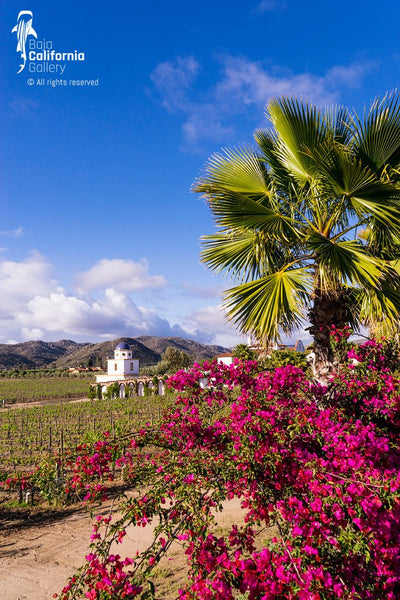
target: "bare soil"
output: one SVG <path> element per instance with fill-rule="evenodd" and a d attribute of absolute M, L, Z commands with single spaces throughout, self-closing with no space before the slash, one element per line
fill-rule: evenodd
<path fill-rule="evenodd" d="M 0 600 L 50 600 L 54 593 L 59 593 L 69 578 L 84 561 L 89 551 L 90 536 L 92 529 L 92 519 L 86 511 L 70 509 L 55 511 L 9 509 L 0 511 Z M 178 543 L 170 549 L 169 557 L 164 559 L 156 568 L 155 574 L 161 598 L 169 600 L 176 598 L 179 587 L 185 582 L 186 565 L 184 551 Z M 131 555 L 148 547 L 152 539 L 153 527 L 149 524 L 146 528 L 132 526 L 127 532 L 123 545 L 118 547 L 118 552 L 122 555 Z M 223 512 L 218 515 L 218 529 L 224 530 L 234 523 L 240 524 L 244 521 L 239 499 L 225 503 Z M 109 510 L 106 505 L 99 513 L 106 514 Z"/>

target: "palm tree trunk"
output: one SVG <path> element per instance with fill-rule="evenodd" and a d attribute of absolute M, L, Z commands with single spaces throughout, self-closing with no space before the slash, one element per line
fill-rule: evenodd
<path fill-rule="evenodd" d="M 313 305 L 308 314 L 311 325 L 308 329 L 313 338 L 313 351 L 315 355 L 315 359 L 313 365 L 313 375 L 316 380 L 323 384 L 327 384 L 332 376 L 337 370 L 339 365 L 334 355 L 331 345 L 330 331 L 333 324 L 338 328 L 343 328 L 347 322 L 348 310 L 344 292 L 337 294 L 331 295 L 318 291 L 314 293 Z"/>

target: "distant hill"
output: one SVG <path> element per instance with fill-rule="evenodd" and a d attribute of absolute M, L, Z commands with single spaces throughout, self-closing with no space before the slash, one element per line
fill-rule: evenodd
<path fill-rule="evenodd" d="M 228 350 L 220 346 L 202 344 L 198 342 L 177 337 L 140 336 L 135 338 L 122 337 L 111 341 L 96 343 L 79 343 L 69 340 L 63 340 L 56 342 L 32 341 L 15 344 L 0 344 L 0 370 L 11 369 L 58 368 L 65 368 L 81 366 L 99 366 L 105 369 L 107 358 L 112 358 L 116 345 L 122 342 L 129 344 L 133 351 L 133 357 L 139 359 L 142 366 L 155 364 L 161 360 L 161 356 L 167 347 L 171 346 L 187 353 L 195 359 L 200 360 L 210 358 Z"/>
<path fill-rule="evenodd" d="M 71 355 L 86 345 L 69 340 L 62 340 L 57 342 L 30 341 L 14 344 L 0 344 L 0 370 L 17 368 L 24 369 L 45 368 L 51 363 L 65 356 Z"/>
<path fill-rule="evenodd" d="M 165 337 L 143 336 L 139 336 L 134 338 L 161 356 L 165 351 L 167 347 L 171 346 L 190 355 L 199 360 L 209 359 L 219 354 L 227 351 L 227 349 L 221 346 L 215 345 L 206 345 L 195 341 L 177 337 Z"/>
<path fill-rule="evenodd" d="M 140 359 L 140 364 L 145 365 L 156 364 L 160 359 L 159 355 L 152 350 L 141 343 L 134 338 L 123 337 L 111 341 L 96 343 L 90 343 L 66 356 L 61 357 L 52 362 L 50 366 L 60 368 L 83 366 L 99 366 L 106 369 L 107 362 L 107 358 L 113 358 L 115 349 L 118 344 L 124 342 L 130 346 L 133 352 L 133 357 Z"/>

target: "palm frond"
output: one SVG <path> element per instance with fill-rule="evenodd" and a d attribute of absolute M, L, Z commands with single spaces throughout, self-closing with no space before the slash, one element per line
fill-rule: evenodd
<path fill-rule="evenodd" d="M 359 238 L 367 242 L 368 251 L 373 255 L 388 260 L 393 260 L 400 256 L 400 240 L 398 232 L 393 232 L 392 229 L 373 218 L 368 220 L 368 226 L 363 230 L 359 232 Z"/>
<path fill-rule="evenodd" d="M 332 139 L 339 144 L 346 145 L 350 143 L 352 138 L 351 123 L 351 116 L 349 111 L 346 107 L 334 105 L 334 106 L 326 108 L 325 114 L 329 128 L 332 132 Z"/>
<path fill-rule="evenodd" d="M 378 221 L 396 231 L 400 231 L 400 224 L 397 218 L 400 212 L 400 190 L 390 182 L 378 180 L 371 170 L 353 157 L 347 148 L 328 142 L 318 148 L 307 148 L 306 152 L 315 162 L 321 174 L 322 179 L 321 188 L 325 187 L 326 195 L 347 196 L 354 210 L 359 217 L 368 217 L 372 216 Z"/>
<path fill-rule="evenodd" d="M 228 317 L 244 331 L 253 333 L 259 338 L 278 339 L 280 330 L 289 331 L 300 323 L 305 308 L 321 299 L 320 308 L 333 314 L 343 298 L 345 305 L 335 318 L 342 320 L 350 319 L 353 324 L 388 321 L 394 323 L 400 315 L 400 229 L 400 96 L 397 92 L 375 102 L 363 121 L 340 106 L 322 110 L 305 101 L 290 98 L 276 99 L 269 103 L 266 110 L 274 128 L 255 132 L 258 151 L 246 148 L 229 150 L 213 155 L 206 165 L 205 174 L 196 181 L 193 189 L 205 196 L 219 229 L 215 235 L 203 237 L 202 260 L 212 269 L 229 275 L 241 283 L 224 293 Z M 315 312 L 313 326 L 317 327 L 320 317 Z M 349 240 L 351 232 L 356 239 Z"/>
<path fill-rule="evenodd" d="M 253 332 L 258 338 L 279 339 L 279 331 L 281 327 L 284 332 L 289 332 L 300 325 L 304 316 L 303 311 L 308 302 L 312 284 L 312 275 L 304 267 L 290 270 L 284 269 L 260 279 L 226 290 L 224 297 L 224 304 L 227 310 L 228 318 L 234 322 L 243 332 Z"/>
<path fill-rule="evenodd" d="M 283 163 L 277 151 L 278 147 L 277 134 L 270 130 L 262 129 L 264 130 L 256 130 L 254 134 L 255 139 L 260 148 L 265 163 L 269 165 L 272 175 L 272 182 L 275 189 L 281 192 L 291 193 L 294 179 Z"/>
<path fill-rule="evenodd" d="M 362 120 L 356 115 L 353 120 L 353 128 L 354 150 L 357 156 L 374 171 L 379 173 L 386 164 L 397 165 L 399 161 L 400 137 L 400 95 L 397 91 L 386 95 L 382 98 L 377 98 L 373 103 L 368 113 L 365 113 Z"/>
<path fill-rule="evenodd" d="M 202 237 L 202 244 L 201 259 L 211 270 L 224 273 L 242 281 L 258 278 L 270 270 L 277 270 L 287 263 L 289 258 L 289 250 L 285 250 L 282 245 L 267 239 L 261 232 L 235 230 L 230 232 L 219 233 Z"/>
<path fill-rule="evenodd" d="M 315 165 L 311 157 L 304 153 L 304 149 L 318 147 L 332 134 L 328 121 L 318 108 L 308 103 L 289 98 L 273 99 L 267 106 L 267 115 L 275 128 L 277 135 L 276 153 L 282 163 L 288 171 L 299 183 L 304 184 L 312 182 L 316 175 Z"/>
<path fill-rule="evenodd" d="M 332 238 L 330 239 L 313 231 L 308 241 L 309 245 L 313 250 L 315 255 L 315 259 L 319 268 L 321 287 L 327 291 L 331 291 L 339 286 L 347 284 L 365 286 L 378 286 L 380 280 L 387 270 L 386 262 L 380 260 L 368 254 L 364 246 L 359 242 L 352 240 L 338 241 Z"/>
<path fill-rule="evenodd" d="M 209 201 L 210 208 L 216 222 L 220 227 L 231 230 L 237 228 L 262 231 L 267 235 L 275 239 L 279 239 L 295 243 L 298 238 L 298 233 L 296 229 L 296 225 L 290 217 L 277 211 L 272 210 L 261 203 L 253 200 L 245 195 L 230 192 L 226 192 L 214 198 Z"/>
<path fill-rule="evenodd" d="M 197 180 L 193 186 L 193 191 L 203 193 L 208 198 L 216 194 L 223 192 L 233 192 L 258 196 L 269 195 L 269 188 L 268 175 L 264 165 L 260 157 L 252 150 L 245 148 L 239 149 L 225 149 L 223 154 L 218 153 L 213 155 L 206 164 L 205 169 L 205 175 Z"/>
<path fill-rule="evenodd" d="M 360 321 L 368 327 L 375 327 L 378 323 L 386 322 L 386 328 L 396 330 L 399 324 L 400 304 L 400 287 L 389 286 L 387 282 L 383 282 L 380 288 L 360 288 L 355 292 L 360 312 Z"/>

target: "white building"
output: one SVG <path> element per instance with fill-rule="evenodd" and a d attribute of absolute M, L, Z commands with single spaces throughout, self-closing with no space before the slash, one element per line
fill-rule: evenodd
<path fill-rule="evenodd" d="M 114 352 L 114 359 L 107 359 L 107 375 L 100 375 L 96 377 L 96 382 L 98 383 L 114 381 L 119 381 L 131 378 L 139 374 L 139 359 L 132 359 L 132 351 L 127 343 L 119 343 Z"/>
<path fill-rule="evenodd" d="M 221 364 L 229 365 L 233 364 L 233 362 L 234 358 L 232 353 L 228 352 L 216 356 L 217 362 Z"/>

